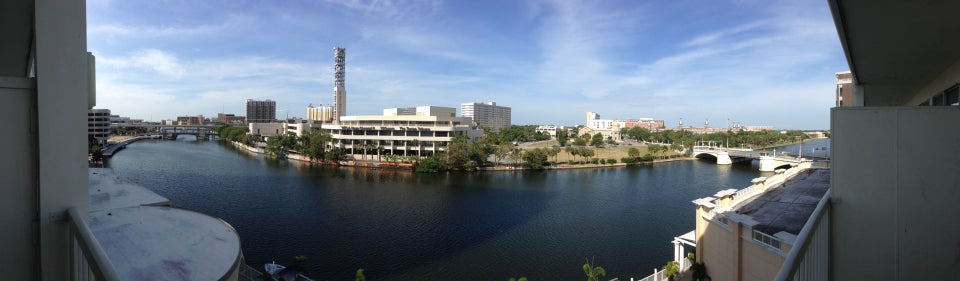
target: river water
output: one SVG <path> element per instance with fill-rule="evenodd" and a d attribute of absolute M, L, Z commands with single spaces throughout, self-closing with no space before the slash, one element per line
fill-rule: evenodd
<path fill-rule="evenodd" d="M 106 162 L 120 175 L 170 199 L 176 207 L 200 211 L 226 220 L 238 230 L 247 263 L 259 269 L 271 260 L 290 265 L 293 255 L 308 256 L 309 275 L 316 280 L 352 280 L 357 268 L 364 268 L 369 280 L 503 280 L 524 275 L 531 280 L 568 280 L 584 278 L 582 266 L 586 258 L 607 269 L 606 279 L 643 277 L 673 258 L 671 239 L 694 229 L 694 199 L 712 195 L 722 189 L 748 187 L 750 179 L 761 176 L 756 163 L 719 166 L 706 160 L 682 161 L 639 167 L 553 171 L 420 174 L 404 171 L 325 167 L 313 167 L 298 162 L 280 161 L 248 153 L 218 142 L 196 142 L 187 135 L 176 141 L 146 140 L 133 143 Z"/>

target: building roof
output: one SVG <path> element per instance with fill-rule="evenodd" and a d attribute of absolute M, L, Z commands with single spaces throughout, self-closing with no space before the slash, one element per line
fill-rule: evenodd
<path fill-rule="evenodd" d="M 89 208 L 90 212 L 125 207 L 145 205 L 170 206 L 170 200 L 143 187 L 116 176 L 110 168 L 90 168 L 88 173 L 89 175 L 89 189 L 90 203 Z"/>
<path fill-rule="evenodd" d="M 89 227 L 114 266 L 122 280 L 223 280 L 235 271 L 241 259 L 240 240 L 236 230 L 223 220 L 198 212 L 157 205 L 169 205 L 170 201 L 146 188 L 120 178 L 110 169 L 94 168 L 89 170 L 90 180 L 90 209 Z"/>
<path fill-rule="evenodd" d="M 789 179 L 781 186 L 770 190 L 732 208 L 735 213 L 751 217 L 756 223 L 752 229 L 771 235 L 784 231 L 795 235 L 799 233 L 819 202 L 830 186 L 830 169 L 806 169 Z"/>

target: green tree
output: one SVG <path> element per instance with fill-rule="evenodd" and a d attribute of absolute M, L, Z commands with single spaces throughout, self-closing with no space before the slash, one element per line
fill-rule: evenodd
<path fill-rule="evenodd" d="M 305 265 L 307 258 L 308 257 L 301 255 L 299 255 L 294 257 L 293 268 L 295 270 L 302 273 L 306 274 L 308 273 L 306 268 Z"/>
<path fill-rule="evenodd" d="M 284 135 L 276 135 L 278 136 L 269 137 L 267 140 L 267 145 L 264 151 L 269 155 L 275 157 L 279 157 L 283 155 L 283 141 Z"/>
<path fill-rule="evenodd" d="M 558 155 L 562 150 L 558 147 L 552 147 L 547 151 L 549 156 L 553 156 L 554 158 L 554 162 L 558 162 Z"/>
<path fill-rule="evenodd" d="M 628 156 L 634 158 L 638 158 L 640 155 L 640 151 L 636 148 L 632 147 L 628 149 Z"/>
<path fill-rule="evenodd" d="M 416 163 L 414 167 L 414 170 L 419 173 L 435 173 L 440 172 L 444 170 L 443 159 L 436 155 L 430 157 L 424 158 Z"/>
<path fill-rule="evenodd" d="M 466 164 L 470 159 L 468 144 L 467 145 L 468 138 L 462 135 L 453 138 L 447 147 L 443 163 L 445 168 L 449 170 L 463 170 Z"/>
<path fill-rule="evenodd" d="M 574 139 L 573 144 L 573 145 L 578 146 L 585 146 L 587 143 L 588 142 L 584 139 L 586 138 L 578 137 Z"/>
<path fill-rule="evenodd" d="M 600 279 L 597 277 L 605 277 L 606 273 L 602 267 L 593 265 L 591 261 L 583 265 L 583 269 L 587 277 L 587 281 L 596 281 Z"/>
<path fill-rule="evenodd" d="M 92 162 L 97 163 L 98 163 L 102 162 L 103 158 L 103 152 L 100 146 L 96 144 L 93 144 L 89 149 L 91 157 L 90 157 Z"/>
<path fill-rule="evenodd" d="M 670 261 L 663 267 L 664 273 L 669 279 L 669 280 L 673 280 L 679 271 L 679 263 L 676 261 Z"/>
<path fill-rule="evenodd" d="M 514 147 L 513 145 L 506 143 L 502 143 L 495 148 L 494 156 L 495 160 L 498 166 L 502 161 L 510 155 Z"/>
<path fill-rule="evenodd" d="M 647 146 L 647 150 L 654 155 L 655 158 L 656 156 L 656 154 L 661 151 L 661 149 L 663 146 L 656 144 L 651 144 Z"/>
<path fill-rule="evenodd" d="M 356 273 L 355 277 L 355 281 L 365 281 L 366 279 L 365 280 L 364 270 L 361 268 L 359 268 Z"/>
<path fill-rule="evenodd" d="M 535 170 L 539 170 L 544 168 L 544 162 L 546 162 L 548 157 L 545 149 L 537 148 L 538 149 L 528 150 L 523 153 L 523 167 L 527 169 Z"/>
<path fill-rule="evenodd" d="M 557 130 L 556 135 L 557 140 L 560 146 L 565 146 L 568 141 L 568 134 L 566 130 L 561 128 Z"/>
<path fill-rule="evenodd" d="M 599 147 L 603 146 L 604 142 L 604 139 L 601 133 L 597 133 L 591 138 L 590 145 L 595 147 Z"/>

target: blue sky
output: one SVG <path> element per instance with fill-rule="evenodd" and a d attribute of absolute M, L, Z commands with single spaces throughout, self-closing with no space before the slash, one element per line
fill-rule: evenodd
<path fill-rule="evenodd" d="M 513 124 L 583 125 L 586 111 L 598 112 L 603 119 L 650 118 L 663 119 L 672 127 L 683 117 L 684 123 L 700 125 L 707 117 L 714 126 L 723 126 L 728 118 L 744 125 L 770 125 L 780 128 L 822 129 L 829 128 L 829 108 L 833 105 L 834 73 L 848 68 L 825 0 L 796 1 L 446 1 L 436 0 L 270 1 L 88 0 L 88 49 L 97 56 L 98 108 L 108 108 L 119 115 L 156 120 L 185 115 L 215 116 L 219 111 L 243 115 L 245 98 L 277 100 L 278 116 L 304 117 L 307 104 L 332 104 L 333 76 L 333 46 L 347 47 L 346 76 L 348 115 L 381 114 L 383 108 L 428 105 L 459 107 L 460 102 L 493 101 L 513 108 Z"/>

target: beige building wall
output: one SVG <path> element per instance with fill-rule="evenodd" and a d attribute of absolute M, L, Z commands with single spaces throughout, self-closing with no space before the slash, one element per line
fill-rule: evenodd
<path fill-rule="evenodd" d="M 835 74 L 837 79 L 835 93 L 835 107 L 850 107 L 854 105 L 853 100 L 853 92 L 854 92 L 852 80 L 853 77 L 851 71 L 846 71 L 842 72 L 838 72 Z"/>
<path fill-rule="evenodd" d="M 697 241 L 697 248 L 701 253 L 702 261 L 705 265 L 708 273 L 713 279 L 718 281 L 727 280 L 737 280 L 739 263 L 738 261 L 740 253 L 739 240 L 734 232 L 736 228 L 726 228 L 720 223 L 707 220 L 700 240 Z"/>
<path fill-rule="evenodd" d="M 748 228 L 742 232 L 747 236 L 742 238 L 742 249 L 741 264 L 742 272 L 741 280 L 748 281 L 766 281 L 773 280 L 782 266 L 787 252 L 775 251 L 771 248 L 754 241 L 750 236 L 753 231 Z M 787 244 L 781 243 L 782 247 Z"/>

